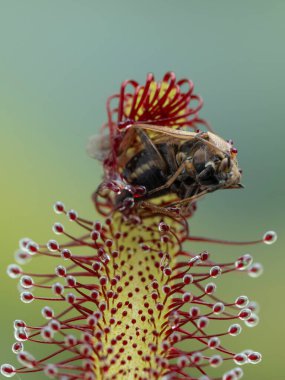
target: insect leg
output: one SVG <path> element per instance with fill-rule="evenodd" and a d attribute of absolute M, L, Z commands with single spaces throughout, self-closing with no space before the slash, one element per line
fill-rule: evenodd
<path fill-rule="evenodd" d="M 170 207 L 179 205 L 183 206 L 184 204 L 191 203 L 202 197 L 207 194 L 215 191 L 215 190 L 223 188 L 220 184 L 216 185 L 210 186 L 205 186 L 203 190 L 199 193 L 196 194 L 192 196 L 170 204 L 170 205 L 167 207 L 172 206 Z"/>
<path fill-rule="evenodd" d="M 187 198 L 180 200 L 176 202 L 174 202 L 167 206 L 167 207 L 172 206 L 170 207 L 177 206 L 182 206 L 188 203 L 191 203 L 202 197 L 208 193 L 209 192 L 211 192 L 207 189 L 208 190 L 204 190 L 197 194 Z"/>
<path fill-rule="evenodd" d="M 144 209 L 149 210 L 152 215 L 164 215 L 170 217 L 170 218 L 179 220 L 180 219 L 179 215 L 178 215 L 173 212 L 168 210 L 164 207 L 161 207 L 153 204 L 149 202 L 143 201 L 138 203 L 138 206 Z"/>
<path fill-rule="evenodd" d="M 169 178 L 165 184 L 148 192 L 148 194 L 152 194 L 156 192 L 158 192 L 165 189 L 170 187 L 182 172 L 184 170 L 187 163 L 187 160 L 180 165 L 175 173 Z"/>

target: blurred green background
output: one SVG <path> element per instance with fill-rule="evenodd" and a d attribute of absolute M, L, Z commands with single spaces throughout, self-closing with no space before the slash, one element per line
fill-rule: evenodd
<path fill-rule="evenodd" d="M 0 128 L 1 202 L 0 223 L 1 265 L 0 362 L 16 363 L 10 348 L 13 341 L 12 319 L 20 318 L 40 324 L 40 304 L 24 305 L 19 300 L 15 282 L 6 277 L 6 267 L 13 259 L 19 237 L 28 236 L 43 242 L 52 237 L 51 226 L 56 219 L 51 207 L 55 201 L 61 200 L 84 216 L 95 218 L 90 196 L 100 181 L 102 168 L 85 154 L 85 147 L 88 137 L 96 132 L 106 119 L 105 102 L 108 95 L 118 91 L 121 81 L 129 77 L 144 82 L 147 72 L 153 72 L 159 80 L 167 70 L 174 70 L 178 78 L 189 77 L 195 82 L 197 92 L 203 96 L 205 104 L 201 115 L 209 120 L 217 133 L 226 138 L 232 138 L 239 150 L 239 162 L 244 171 L 245 190 L 216 192 L 200 202 L 198 211 L 190 226 L 193 234 L 239 240 L 256 239 L 269 229 L 277 230 L 280 240 L 273 246 L 257 246 L 232 248 L 197 244 L 191 248 L 195 250 L 210 249 L 213 258 L 231 260 L 247 251 L 264 264 L 265 274 L 256 280 L 238 276 L 218 281 L 220 291 L 229 301 L 244 293 L 261 303 L 261 324 L 255 329 L 245 329 L 241 336 L 232 340 L 232 346 L 237 350 L 252 348 L 263 352 L 263 362 L 257 366 L 245 366 L 246 379 L 284 379 L 284 244 L 284 142 L 285 136 L 284 95 L 285 83 L 284 68 L 285 2 L 276 0 L 231 1 L 227 0 L 181 1 L 165 0 L 76 1 L 0 0 Z M 39 272 L 42 264 L 38 261 L 32 265 Z M 42 379 L 43 375 L 34 375 L 29 379 Z"/>

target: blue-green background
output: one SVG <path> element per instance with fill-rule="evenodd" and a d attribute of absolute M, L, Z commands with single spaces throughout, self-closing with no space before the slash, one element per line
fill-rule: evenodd
<path fill-rule="evenodd" d="M 85 155 L 85 145 L 88 137 L 96 132 L 106 119 L 105 102 L 107 96 L 117 91 L 122 80 L 133 77 L 143 83 L 147 72 L 152 71 L 159 80 L 166 71 L 173 70 L 178 77 L 190 77 L 196 85 L 196 91 L 204 97 L 205 105 L 201 115 L 209 120 L 217 133 L 226 138 L 232 138 L 239 150 L 240 165 L 244 170 L 245 190 L 214 193 L 200 203 L 198 212 L 191 222 L 191 230 L 194 234 L 233 239 L 257 239 L 268 229 L 276 229 L 280 237 L 276 245 L 238 248 L 196 245 L 193 250 L 209 249 L 214 257 L 230 260 L 248 251 L 265 266 L 265 274 L 256 280 L 238 276 L 230 276 L 224 286 L 221 279 L 217 285 L 228 301 L 243 293 L 260 301 L 262 322 L 255 330 L 245 329 L 241 337 L 231 340 L 235 349 L 253 348 L 263 353 L 264 359 L 260 365 L 245 367 L 246 379 L 284 379 L 284 245 L 284 144 L 285 134 L 284 97 L 285 85 L 284 68 L 285 2 L 281 0 L 264 1 L 260 0 L 207 0 L 199 1 L 183 0 L 121 1 L 53 0 L 0 0 L 0 151 L 1 179 L 0 216 L 1 272 L 0 276 L 1 318 L 1 362 L 15 362 L 10 349 L 12 341 L 12 319 L 22 318 L 28 321 L 42 321 L 35 311 L 40 305 L 25 305 L 19 302 L 15 283 L 5 276 L 5 267 L 11 262 L 19 237 L 30 236 L 38 241 L 45 241 L 52 236 L 50 226 L 56 218 L 50 209 L 55 200 L 62 200 L 85 216 L 95 218 L 89 196 L 101 180 L 101 167 Z M 28 378 L 41 379 L 41 374 Z"/>

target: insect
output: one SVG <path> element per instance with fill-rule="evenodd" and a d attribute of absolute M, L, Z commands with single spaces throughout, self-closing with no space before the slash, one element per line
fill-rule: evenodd
<path fill-rule="evenodd" d="M 119 208 L 126 199 L 133 199 L 133 203 L 139 203 L 152 208 L 157 207 L 149 203 L 156 198 L 172 194 L 177 199 L 168 206 L 174 207 L 189 205 L 198 198 L 210 192 L 220 189 L 230 189 L 243 187 L 240 182 L 241 174 L 236 157 L 237 151 L 231 144 L 212 132 L 193 132 L 162 126 L 146 124 L 132 124 L 123 134 L 116 153 L 116 169 L 126 186 L 121 189 L 116 197 L 115 204 Z M 107 156 L 107 149 L 106 138 L 100 144 L 101 150 L 97 148 L 97 159 L 99 154 L 102 158 Z M 133 196 L 132 188 L 142 188 L 146 189 L 138 196 Z"/>

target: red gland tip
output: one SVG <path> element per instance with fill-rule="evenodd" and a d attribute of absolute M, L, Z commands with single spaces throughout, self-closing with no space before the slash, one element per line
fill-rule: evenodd
<path fill-rule="evenodd" d="M 268 245 L 274 244 L 277 240 L 277 235 L 275 231 L 269 231 L 265 233 L 263 237 L 263 242 Z"/>

